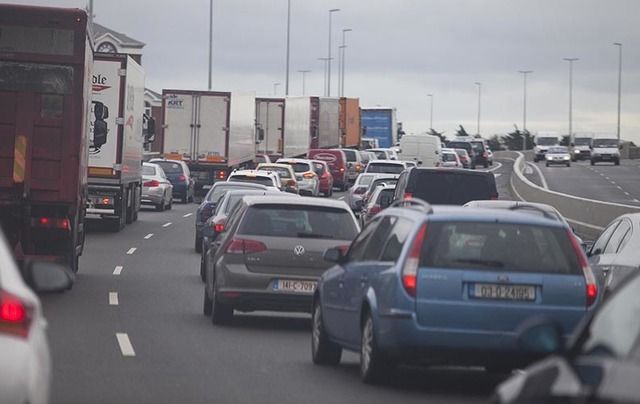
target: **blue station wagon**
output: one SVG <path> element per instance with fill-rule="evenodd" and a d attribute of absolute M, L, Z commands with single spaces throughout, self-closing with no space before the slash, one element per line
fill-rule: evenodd
<path fill-rule="evenodd" d="M 566 339 L 598 298 L 598 289 L 584 252 L 569 227 L 562 222 L 528 214 L 501 210 L 439 206 L 432 208 L 425 202 L 415 200 L 397 202 L 374 218 L 355 239 L 345 255 L 340 248 L 326 250 L 325 259 L 337 263 L 320 278 L 313 300 L 312 341 L 312 359 L 317 364 L 338 364 L 343 349 L 361 352 L 360 373 L 364 382 L 376 382 L 397 363 L 414 363 L 430 365 L 478 365 L 501 372 L 537 359 L 523 356 L 517 342 L 518 328 L 533 317 L 544 317 L 561 324 Z"/>

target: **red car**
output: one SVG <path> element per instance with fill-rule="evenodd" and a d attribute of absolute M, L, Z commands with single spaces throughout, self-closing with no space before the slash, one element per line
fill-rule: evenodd
<path fill-rule="evenodd" d="M 347 168 L 347 159 L 345 154 L 342 150 L 330 149 L 310 149 L 307 154 L 307 159 L 320 160 L 326 162 L 333 177 L 335 184 L 341 191 L 345 191 L 348 189 Z"/>
<path fill-rule="evenodd" d="M 312 160 L 314 168 L 314 171 L 318 174 L 320 182 L 319 187 L 319 192 L 323 194 L 326 198 L 332 196 L 333 190 L 333 184 L 334 182 L 333 177 L 327 164 L 327 162 L 320 160 Z"/>

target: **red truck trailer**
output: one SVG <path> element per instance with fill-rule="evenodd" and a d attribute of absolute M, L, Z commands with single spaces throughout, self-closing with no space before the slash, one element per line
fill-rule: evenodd
<path fill-rule="evenodd" d="M 91 95 L 91 72 L 93 60 L 92 41 L 87 22 L 87 14 L 83 10 L 1 4 L 0 10 L 0 223 L 19 261 L 35 258 L 56 261 L 67 265 L 75 272 L 78 268 L 78 258 L 82 253 L 84 241 L 84 218 L 87 193 L 87 179 L 89 116 L 92 110 Z M 99 103 L 92 106 L 97 119 L 94 128 L 96 137 L 104 135 L 107 128 L 102 116 L 107 115 L 105 107 Z"/>

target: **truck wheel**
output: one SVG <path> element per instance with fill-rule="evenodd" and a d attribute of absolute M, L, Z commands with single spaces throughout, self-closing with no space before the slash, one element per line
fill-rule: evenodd
<path fill-rule="evenodd" d="M 134 207 L 133 220 L 134 222 L 138 220 L 139 212 L 141 208 L 141 192 L 142 188 L 140 187 L 136 187 L 136 190 L 134 194 L 135 196 L 135 202 Z"/>
<path fill-rule="evenodd" d="M 125 216 L 126 224 L 129 224 L 133 223 L 133 215 L 135 208 L 135 203 L 132 189 L 128 188 L 123 196 L 125 203 Z"/>

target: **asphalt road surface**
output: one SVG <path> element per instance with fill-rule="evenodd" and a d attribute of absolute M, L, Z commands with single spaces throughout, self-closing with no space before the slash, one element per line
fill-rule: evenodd
<path fill-rule="evenodd" d="M 585 198 L 630 205 L 640 206 L 640 162 L 632 160 L 622 160 L 620 166 L 604 163 L 593 166 L 588 162 L 581 161 L 572 163 L 571 167 L 559 166 L 546 167 L 543 162 L 536 163 L 530 162 L 525 170 L 525 175 L 536 184 L 547 188 L 551 190 Z"/>
<path fill-rule="evenodd" d="M 49 322 L 49 334 L 53 360 L 53 402 L 62 404 L 85 403 L 384 403 L 394 402 L 467 403 L 484 402 L 500 379 L 479 369 L 400 369 L 382 386 L 369 386 L 360 382 L 358 374 L 358 356 L 348 353 L 337 368 L 313 366 L 310 357 L 310 316 L 267 313 L 238 314 L 231 327 L 215 327 L 202 313 L 203 285 L 199 278 L 199 257 L 193 250 L 195 204 L 175 205 L 173 211 L 163 212 L 143 211 L 139 220 L 119 233 L 108 232 L 91 224 L 76 284 L 66 293 L 43 297 L 44 310 Z M 495 170 L 501 195 L 506 193 L 505 186 L 510 168 L 502 166 Z"/>

